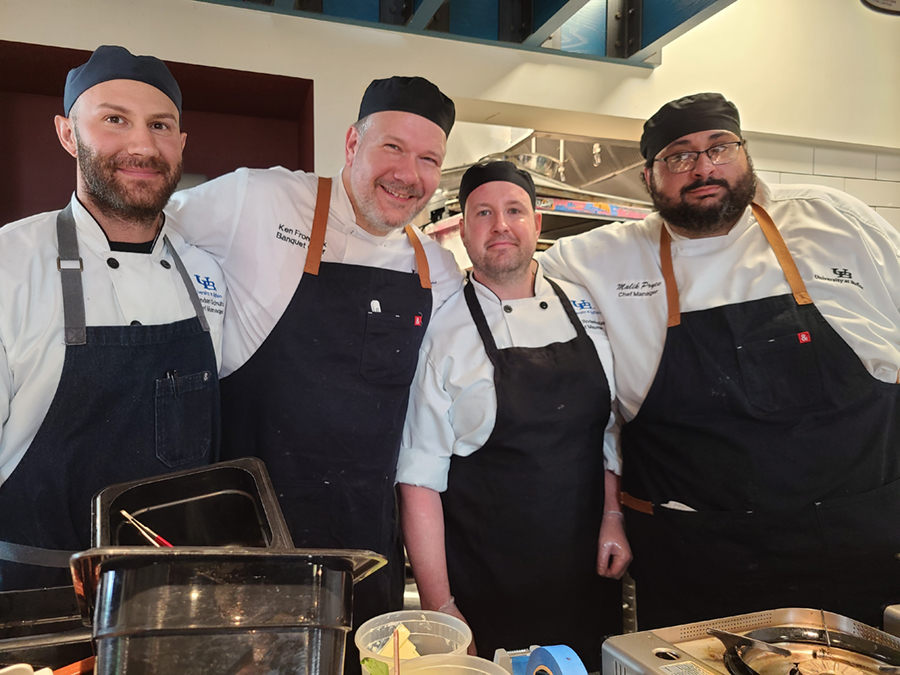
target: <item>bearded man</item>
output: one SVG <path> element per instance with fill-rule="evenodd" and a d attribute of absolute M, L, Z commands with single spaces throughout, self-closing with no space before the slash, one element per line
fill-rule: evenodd
<path fill-rule="evenodd" d="M 871 625 L 880 625 L 883 605 L 900 600 L 900 461 L 900 259 L 900 234 L 870 208 L 844 193 L 816 186 L 765 185 L 755 177 L 735 106 L 718 94 L 704 93 L 667 103 L 645 124 L 641 142 L 646 183 L 658 212 L 641 222 L 615 224 L 556 244 L 541 260 L 548 272 L 587 286 L 607 323 L 622 418 L 623 490 L 627 533 L 633 549 L 639 628 L 646 629 L 781 607 L 811 607 L 837 612 Z"/>
<path fill-rule="evenodd" d="M 212 253 L 221 265 L 229 285 L 229 312 L 225 319 L 222 391 L 223 457 L 257 456 L 266 462 L 296 547 L 369 549 L 388 556 L 388 564 L 354 588 L 354 625 L 403 605 L 404 565 L 396 521 L 394 479 L 402 429 L 420 344 L 435 312 L 463 283 L 452 254 L 410 224 L 438 188 L 448 136 L 455 120 L 455 105 L 434 84 L 421 77 L 397 76 L 373 81 L 362 95 L 358 118 L 344 136 L 345 166 L 338 176 L 328 177 L 277 167 L 265 170 L 243 168 L 175 196 L 170 210 L 174 223 L 190 242 Z M 350 634 L 345 673 L 359 672 L 359 660 Z"/>
<path fill-rule="evenodd" d="M 163 210 L 181 176 L 185 134 L 180 131 L 182 93 L 163 62 L 151 56 L 134 56 L 120 46 L 101 46 L 85 64 L 69 72 L 65 89 L 64 116 L 54 118 L 61 145 L 77 160 L 75 193 L 66 209 L 33 216 L 0 228 L 0 581 L 0 590 L 11 590 L 69 583 L 68 555 L 91 546 L 91 498 L 106 485 L 210 463 L 217 458 L 219 443 L 219 402 L 216 349 L 221 345 L 225 282 L 215 261 L 166 227 Z"/>

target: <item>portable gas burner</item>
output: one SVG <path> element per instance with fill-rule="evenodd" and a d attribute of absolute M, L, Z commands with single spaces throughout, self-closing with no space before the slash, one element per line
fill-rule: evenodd
<path fill-rule="evenodd" d="M 604 675 L 900 675 L 900 639 L 844 616 L 818 610 L 792 608 L 774 610 L 618 636 L 609 639 L 603 644 L 602 663 Z"/>

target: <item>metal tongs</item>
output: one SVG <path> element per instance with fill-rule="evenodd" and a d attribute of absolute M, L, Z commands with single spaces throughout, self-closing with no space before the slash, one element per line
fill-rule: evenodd
<path fill-rule="evenodd" d="M 145 537 L 148 541 L 156 547 L 173 547 L 173 545 L 161 536 L 156 533 L 148 527 L 136 519 L 130 514 L 124 510 L 120 510 L 121 515 L 138 530 L 141 535 Z"/>

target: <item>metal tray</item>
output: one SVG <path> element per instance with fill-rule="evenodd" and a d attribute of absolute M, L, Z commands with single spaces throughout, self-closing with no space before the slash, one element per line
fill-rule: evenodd
<path fill-rule="evenodd" d="M 605 675 L 730 675 L 723 661 L 725 647 L 717 638 L 706 634 L 709 627 L 740 634 L 766 627 L 781 626 L 823 628 L 823 616 L 827 629 L 852 635 L 896 649 L 900 649 L 900 639 L 844 616 L 819 610 L 799 608 L 784 608 L 617 636 L 605 640 L 602 649 L 602 669 Z"/>
<path fill-rule="evenodd" d="M 92 655 L 91 631 L 83 626 L 81 616 L 72 587 L 64 587 L 17 591 L 0 592 L 0 668 L 20 663 L 30 663 L 36 668 L 48 667 L 56 669 Z"/>

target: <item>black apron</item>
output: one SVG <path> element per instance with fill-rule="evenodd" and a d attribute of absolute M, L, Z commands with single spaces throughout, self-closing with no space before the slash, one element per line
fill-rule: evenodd
<path fill-rule="evenodd" d="M 427 261 L 422 244 L 409 226 L 406 231 L 415 252 L 418 274 L 370 267 L 321 262 L 331 193 L 331 179 L 320 178 L 314 221 L 303 275 L 291 300 L 276 326 L 249 360 L 222 381 L 223 415 L 223 454 L 227 459 L 253 455 L 266 462 L 296 547 L 367 549 L 388 556 L 389 565 L 354 587 L 354 627 L 373 616 L 403 607 L 404 566 L 397 518 L 394 485 L 401 433 L 407 410 L 409 388 L 416 369 L 419 347 L 431 316 L 432 298 Z M 348 639 L 347 670 L 353 672 L 359 668 L 351 635 Z"/>
<path fill-rule="evenodd" d="M 75 223 L 69 206 L 58 215 L 59 262 L 63 289 L 66 349 L 61 377 L 50 408 L 28 450 L 0 490 L 0 584 L 2 591 L 71 584 L 67 558 L 70 552 L 91 548 L 91 502 L 94 494 L 108 485 L 207 464 L 216 459 L 219 441 L 219 420 L 217 364 L 204 311 L 182 262 L 166 237 L 165 243 L 195 308 L 196 317 L 163 325 L 85 326 L 85 312 Z"/>
<path fill-rule="evenodd" d="M 596 350 L 564 293 L 553 281 L 545 278 L 556 292 L 578 336 L 539 348 L 516 347 L 498 350 L 471 283 L 465 285 L 465 298 L 493 368 L 498 411 L 494 428 L 486 444 L 468 457 L 452 457 L 447 491 L 442 494 L 449 582 L 458 607 L 470 624 L 479 655 L 492 660 L 496 648 L 519 649 L 535 644 L 572 646 L 590 671 L 599 670 L 601 637 L 622 630 L 622 595 L 620 582 L 600 577 L 596 571 L 599 533 L 604 501 L 603 436 L 610 412 L 610 389 Z"/>
<path fill-rule="evenodd" d="M 668 332 L 657 374 L 637 416 L 622 429 L 624 506 L 634 560 L 630 571 L 636 582 L 638 623 L 641 630 L 781 607 L 824 608 L 875 626 L 882 622 L 882 605 L 900 600 L 900 481 L 900 388 L 872 377 L 853 351 L 818 312 L 773 221 L 756 203 L 752 209 L 790 284 L 793 293 L 681 314 L 671 260 L 670 237 L 663 226 L 660 249 L 669 305 Z M 688 505 L 697 512 L 660 507 L 669 500 Z"/>

